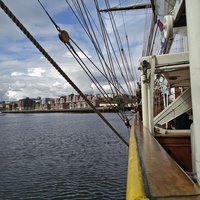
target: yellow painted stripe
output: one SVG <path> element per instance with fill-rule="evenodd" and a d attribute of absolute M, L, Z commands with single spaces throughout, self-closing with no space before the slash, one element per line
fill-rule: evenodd
<path fill-rule="evenodd" d="M 149 198 L 146 198 L 144 190 L 144 186 L 143 182 L 141 169 L 140 164 L 137 147 L 134 129 L 134 119 L 133 121 L 130 133 L 129 150 L 128 166 L 127 181 L 126 196 L 126 200 L 146 200 Z"/>

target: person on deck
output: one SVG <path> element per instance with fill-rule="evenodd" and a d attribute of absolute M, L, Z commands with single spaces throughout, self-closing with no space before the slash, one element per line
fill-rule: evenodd
<path fill-rule="evenodd" d="M 182 114 L 169 122 L 169 127 L 170 125 L 169 129 L 174 129 L 172 130 L 177 129 L 190 129 L 191 123 L 192 125 L 192 120 L 190 118 L 188 113 L 184 113 Z"/>
<path fill-rule="evenodd" d="M 189 115 L 186 113 L 184 113 L 182 114 L 176 118 L 175 125 L 175 129 L 190 129 L 190 125 L 192 124 L 192 120 L 189 119 Z"/>

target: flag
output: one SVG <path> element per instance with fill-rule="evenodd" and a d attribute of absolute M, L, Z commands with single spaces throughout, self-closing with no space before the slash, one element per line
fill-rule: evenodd
<path fill-rule="evenodd" d="M 164 27 L 162 22 L 159 20 L 156 21 L 156 22 L 161 32 L 162 32 Z"/>

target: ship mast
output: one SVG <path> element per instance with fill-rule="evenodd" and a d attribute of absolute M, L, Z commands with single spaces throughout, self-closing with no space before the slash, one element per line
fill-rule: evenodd
<path fill-rule="evenodd" d="M 153 35 L 155 22 L 156 18 L 155 20 L 155 10 L 154 5 L 152 0 L 151 1 L 151 3 L 146 3 L 136 4 L 125 6 L 116 6 L 105 9 L 98 10 L 101 12 L 106 12 L 119 11 L 136 10 L 151 8 L 152 8 L 153 16 L 152 15 L 151 25 L 151 29 L 149 35 L 147 49 L 145 51 L 145 56 L 151 55 L 150 54 L 150 47 L 151 49 Z"/>
<path fill-rule="evenodd" d="M 100 12 L 105 12 L 116 11 L 127 10 L 140 9 L 151 8 L 151 4 L 147 3 L 142 3 L 144 4 L 135 4 L 127 6 L 121 6 L 119 7 L 117 6 L 106 9 L 100 10 Z"/>

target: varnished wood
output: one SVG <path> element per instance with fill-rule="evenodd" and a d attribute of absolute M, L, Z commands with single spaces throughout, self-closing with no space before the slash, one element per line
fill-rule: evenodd
<path fill-rule="evenodd" d="M 200 190 L 190 179 L 176 163 L 166 152 L 156 140 L 149 132 L 146 128 L 143 127 L 142 123 L 135 120 L 135 131 L 139 154 L 140 159 L 146 188 L 147 197 L 151 199 L 163 199 L 167 198 L 171 200 L 174 198 L 180 199 L 184 197 L 184 199 L 192 199 L 193 196 L 195 196 L 195 199 L 200 199 Z"/>
<path fill-rule="evenodd" d="M 191 172 L 192 170 L 191 145 L 190 134 L 184 134 L 178 133 L 180 134 L 161 134 L 155 135 L 155 137 L 157 140 L 167 152 L 180 166 L 184 171 Z"/>
<path fill-rule="evenodd" d="M 172 197 L 161 197 L 155 199 L 157 200 L 199 200 L 199 196 L 193 196 L 189 195 L 191 196 L 186 196 Z"/>

